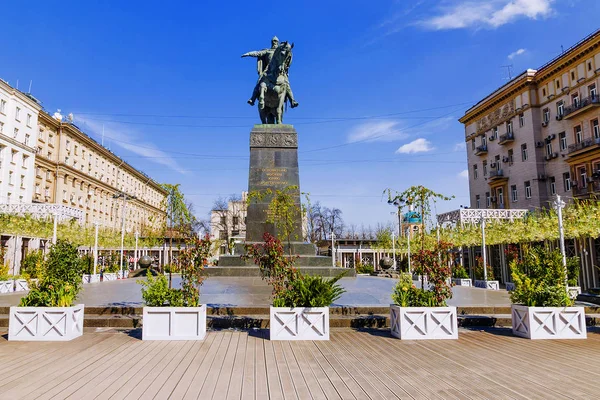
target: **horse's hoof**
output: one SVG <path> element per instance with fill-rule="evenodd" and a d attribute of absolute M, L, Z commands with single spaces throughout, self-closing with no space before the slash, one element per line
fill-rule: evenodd
<path fill-rule="evenodd" d="M 254 100 L 250 99 L 246 102 L 250 105 L 253 106 L 254 106 L 255 103 Z"/>
<path fill-rule="evenodd" d="M 292 102 L 291 104 L 291 108 L 294 108 L 298 106 L 300 104 L 297 102 Z"/>

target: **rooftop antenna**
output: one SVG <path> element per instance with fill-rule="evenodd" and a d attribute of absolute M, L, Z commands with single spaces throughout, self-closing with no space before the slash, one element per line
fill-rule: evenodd
<path fill-rule="evenodd" d="M 32 84 L 32 80 L 30 80 L 30 83 L 28 93 L 31 94 Z"/>
<path fill-rule="evenodd" d="M 564 54 L 564 48 L 562 44 L 561 47 L 561 54 Z"/>
<path fill-rule="evenodd" d="M 508 79 L 506 80 L 512 80 L 512 74 L 513 64 L 509 64 L 511 65 L 502 65 L 501 68 L 506 68 L 508 76 Z"/>

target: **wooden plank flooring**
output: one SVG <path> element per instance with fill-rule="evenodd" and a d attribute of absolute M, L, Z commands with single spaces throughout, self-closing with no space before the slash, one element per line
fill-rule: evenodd
<path fill-rule="evenodd" d="M 6 336 L 0 337 L 0 399 L 282 399 L 595 399 L 600 397 L 600 331 L 589 331 L 587 340 L 531 341 L 511 336 L 508 330 L 473 331 L 461 330 L 457 341 L 399 341 L 383 330 L 359 331 L 344 329 L 331 332 L 331 340 L 327 342 L 270 342 L 267 331 L 212 331 L 203 342 L 142 342 L 137 331 L 86 332 L 84 336 L 70 342 L 44 343 L 7 342 Z"/>

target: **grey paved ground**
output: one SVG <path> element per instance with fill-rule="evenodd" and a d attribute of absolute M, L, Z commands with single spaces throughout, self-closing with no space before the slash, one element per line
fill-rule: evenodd
<path fill-rule="evenodd" d="M 259 278 L 239 277 L 212 277 L 207 279 L 201 289 L 201 303 L 236 306 L 254 306 L 269 305 L 270 287 Z M 343 278 L 340 282 L 347 291 L 335 304 L 339 305 L 388 305 L 391 301 L 390 295 L 395 284 L 395 279 L 364 276 L 360 276 L 356 278 Z M 89 306 L 112 305 L 120 305 L 125 306 L 142 304 L 140 285 L 136 283 L 134 278 L 125 280 L 85 285 L 79 300 Z M 453 287 L 454 297 L 447 303 L 457 306 L 487 306 L 510 305 L 508 294 L 505 290 L 495 291 L 477 288 Z M 17 305 L 22 294 L 14 294 L 10 295 L 2 294 L 0 298 L 0 306 Z M 179 286 L 179 278 L 174 277 L 174 286 Z"/>

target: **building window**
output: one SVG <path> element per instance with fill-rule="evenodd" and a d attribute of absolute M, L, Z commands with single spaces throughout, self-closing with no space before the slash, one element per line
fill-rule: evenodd
<path fill-rule="evenodd" d="M 219 239 L 222 240 L 227 240 L 227 231 L 222 230 L 220 231 L 219 232 Z"/>
<path fill-rule="evenodd" d="M 579 174 L 580 178 L 580 185 L 582 188 L 586 188 L 587 186 L 587 171 L 586 167 L 583 167 L 578 169 Z"/>
<path fill-rule="evenodd" d="M 44 130 L 41 128 L 40 127 L 38 134 L 38 139 L 43 141 L 44 139 Z"/>
<path fill-rule="evenodd" d="M 549 108 L 545 108 L 543 111 L 543 122 L 545 123 L 549 123 L 550 117 L 550 112 Z"/>
<path fill-rule="evenodd" d="M 5 114 L 6 102 L 5 100 L 0 100 L 0 113 Z"/>
<path fill-rule="evenodd" d="M 525 187 L 525 196 L 528 200 L 529 199 L 532 197 L 531 194 L 531 186 L 530 181 L 525 181 L 524 185 Z"/>
<path fill-rule="evenodd" d="M 16 162 L 16 157 L 17 151 L 11 151 L 11 163 L 15 164 Z"/>
<path fill-rule="evenodd" d="M 232 216 L 232 223 L 235 227 L 236 226 L 239 224 L 239 218 L 238 216 L 234 216 L 233 218 Z"/>
<path fill-rule="evenodd" d="M 63 202 L 67 202 L 67 191 L 65 190 L 63 190 Z"/>
<path fill-rule="evenodd" d="M 67 139 L 66 141 L 66 145 L 65 147 L 67 151 L 70 151 L 70 140 Z"/>
<path fill-rule="evenodd" d="M 524 126 L 525 122 L 524 118 L 524 114 L 520 114 L 519 117 L 519 126 L 522 127 Z"/>
<path fill-rule="evenodd" d="M 575 72 L 572 71 L 571 74 L 571 80 L 574 81 L 575 79 Z"/>
<path fill-rule="evenodd" d="M 35 187 L 35 193 L 37 194 L 41 194 L 41 189 L 40 184 L 36 184 Z"/>
<path fill-rule="evenodd" d="M 16 107 L 15 118 L 16 121 L 20 121 L 20 113 L 21 109 L 18 107 Z"/>
<path fill-rule="evenodd" d="M 23 188 L 25 187 L 25 176 L 23 175 L 21 175 L 20 180 L 20 187 Z"/>
<path fill-rule="evenodd" d="M 480 195 L 476 195 L 476 208 L 479 209 L 480 207 Z"/>
<path fill-rule="evenodd" d="M 495 139 L 499 138 L 498 137 L 498 128 L 497 126 L 493 128 L 492 129 L 492 137 Z"/>
<path fill-rule="evenodd" d="M 500 155 L 496 155 L 495 158 L 495 168 L 498 172 L 501 168 L 501 164 Z"/>
<path fill-rule="evenodd" d="M 591 71 L 592 69 L 592 63 L 590 62 L 587 63 L 588 71 Z"/>
<path fill-rule="evenodd" d="M 571 104 L 576 107 L 578 107 L 580 103 L 579 100 L 579 93 L 575 93 L 571 95 Z"/>
<path fill-rule="evenodd" d="M 22 157 L 22 168 L 27 168 L 27 166 L 28 156 L 24 155 Z"/>
<path fill-rule="evenodd" d="M 14 128 L 13 134 L 13 138 L 16 139 L 17 139 L 19 133 L 19 129 L 18 128 Z"/>
<path fill-rule="evenodd" d="M 477 165 L 473 165 L 473 175 L 474 179 L 477 179 L 478 177 L 478 169 Z"/>
<path fill-rule="evenodd" d="M 550 177 L 549 179 L 550 185 L 550 189 L 551 195 L 555 195 L 556 193 L 556 186 L 555 177 Z"/>
<path fill-rule="evenodd" d="M 498 206 L 500 208 L 504 208 L 504 201 L 503 188 L 498 188 L 496 192 L 497 196 Z"/>
<path fill-rule="evenodd" d="M 507 134 L 512 134 L 513 132 L 513 124 L 512 120 L 511 120 L 506 123 L 506 128 Z"/>
<path fill-rule="evenodd" d="M 544 87 L 542 90 L 542 96 L 544 96 L 545 98 L 546 94 L 546 90 Z"/>
<path fill-rule="evenodd" d="M 527 145 L 528 144 L 522 144 L 521 147 L 522 161 L 524 162 L 528 160 Z"/>
<path fill-rule="evenodd" d="M 29 146 L 30 135 L 28 133 L 27 135 L 26 133 L 25 138 L 24 144 L 28 146 Z"/>
<path fill-rule="evenodd" d="M 8 181 L 9 185 L 13 185 L 14 184 L 13 177 L 14 175 L 12 171 L 9 171 L 9 177 Z"/>
<path fill-rule="evenodd" d="M 551 142 L 547 142 L 546 145 L 546 149 L 547 157 L 551 157 L 553 152 L 552 148 L 552 144 Z"/>
<path fill-rule="evenodd" d="M 563 181 L 565 193 L 571 190 L 571 186 L 570 173 L 568 172 L 564 173 L 563 174 Z"/>
<path fill-rule="evenodd" d="M 577 144 L 581 143 L 583 139 L 583 135 L 581 126 L 576 126 L 574 129 L 575 141 Z"/>
<path fill-rule="evenodd" d="M 513 203 L 518 201 L 518 196 L 517 187 L 516 185 L 512 185 L 511 188 L 511 193 Z"/>
<path fill-rule="evenodd" d="M 592 127 L 592 130 L 594 138 L 596 139 L 600 138 L 600 128 L 598 119 L 594 119 L 591 123 Z"/>
<path fill-rule="evenodd" d="M 489 208 L 491 207 L 491 201 L 490 192 L 486 192 L 486 207 Z"/>
<path fill-rule="evenodd" d="M 557 104 L 557 115 L 562 118 L 564 113 L 564 103 L 563 101 L 559 101 Z"/>
<path fill-rule="evenodd" d="M 592 99 L 596 99 L 595 98 L 597 94 L 596 84 L 593 84 L 588 86 L 588 91 L 589 95 Z"/>
<path fill-rule="evenodd" d="M 484 160 L 482 164 L 483 164 L 483 175 L 484 177 L 487 176 L 487 161 Z"/>
<path fill-rule="evenodd" d="M 514 149 L 509 149 L 508 152 L 508 161 L 509 165 L 512 165 L 514 161 L 513 150 Z"/>
<path fill-rule="evenodd" d="M 566 134 L 565 132 L 561 132 L 560 134 L 559 132 L 559 136 L 560 150 L 563 151 L 567 149 L 567 141 Z"/>
<path fill-rule="evenodd" d="M 29 127 L 31 127 L 31 120 L 32 116 L 31 114 L 27 114 L 26 121 L 26 125 Z"/>
<path fill-rule="evenodd" d="M 3 133 L 4 123 L 0 122 L 0 133 Z"/>
<path fill-rule="evenodd" d="M 483 146 L 487 146 L 487 139 L 485 135 L 485 134 L 481 136 L 481 145 Z"/>
<path fill-rule="evenodd" d="M 476 147 L 475 139 L 473 139 L 471 140 L 472 150 L 474 151 Z"/>

